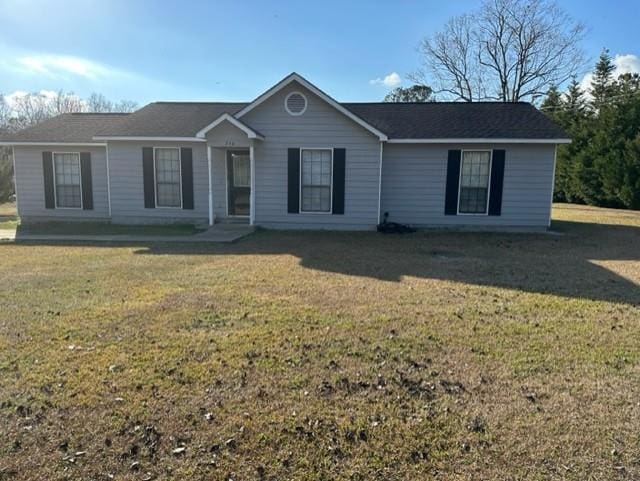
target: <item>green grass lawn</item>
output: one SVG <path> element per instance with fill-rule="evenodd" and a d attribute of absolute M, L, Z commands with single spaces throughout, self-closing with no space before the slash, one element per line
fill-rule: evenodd
<path fill-rule="evenodd" d="M 374 233 L 290 232 L 261 231 L 235 244 L 121 246 L 4 244 L 0 248 L 0 480 L 196 479 L 343 480 L 536 480 L 640 480 L 640 214 L 558 204 L 553 214 L 559 235 L 426 232 L 404 236 L 385 236 Z"/>
<path fill-rule="evenodd" d="M 11 230 L 17 228 L 18 224 L 18 220 L 16 212 L 16 208 L 15 203 L 0 203 L 0 230 Z"/>

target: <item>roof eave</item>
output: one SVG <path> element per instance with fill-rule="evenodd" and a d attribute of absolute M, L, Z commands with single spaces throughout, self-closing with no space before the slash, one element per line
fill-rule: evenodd
<path fill-rule="evenodd" d="M 571 143 L 571 139 L 567 138 L 539 139 L 541 138 L 434 138 L 430 139 L 410 138 L 392 138 L 387 141 L 388 143 L 405 144 L 476 144 L 480 143 L 519 144 L 567 144 Z"/>
<path fill-rule="evenodd" d="M 206 142 L 206 139 L 195 137 L 157 136 L 94 136 L 93 139 L 95 140 L 114 141 L 159 141 L 182 142 Z"/>
<path fill-rule="evenodd" d="M 48 145 L 57 146 L 106 146 L 106 143 L 102 142 L 72 142 L 50 141 L 0 141 L 0 146 L 50 146 Z"/>

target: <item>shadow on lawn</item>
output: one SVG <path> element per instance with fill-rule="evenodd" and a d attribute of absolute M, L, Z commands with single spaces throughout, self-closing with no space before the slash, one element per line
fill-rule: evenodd
<path fill-rule="evenodd" d="M 300 265 L 306 268 L 348 275 L 369 277 L 386 281 L 398 281 L 405 276 L 446 280 L 471 284 L 493 286 L 568 297 L 628 303 L 640 306 L 640 242 L 640 227 L 559 221 L 554 223 L 554 230 L 563 235 L 453 232 L 449 231 L 425 231 L 409 235 L 383 235 L 369 232 L 355 233 L 327 232 L 261 231 L 234 244 L 148 244 L 134 252 L 141 255 L 290 255 L 300 259 Z M 627 261 L 634 264 L 625 267 L 636 282 L 598 265 L 598 261 Z"/>
<path fill-rule="evenodd" d="M 554 294 L 567 297 L 612 301 L 640 305 L 640 285 L 598 265 L 598 261 L 640 261 L 640 227 L 569 222 L 554 222 L 554 230 L 564 235 L 536 234 L 511 234 L 428 231 L 402 236 L 367 233 L 306 232 L 261 232 L 238 243 L 224 246 L 192 245 L 154 245 L 138 250 L 138 254 L 231 255 L 291 255 L 300 259 L 300 264 L 306 268 L 349 275 L 370 277 L 387 281 L 398 281 L 404 276 L 440 279 L 479 285 L 495 286 L 532 292 Z M 629 270 L 634 279 L 640 279 L 640 262 Z"/>

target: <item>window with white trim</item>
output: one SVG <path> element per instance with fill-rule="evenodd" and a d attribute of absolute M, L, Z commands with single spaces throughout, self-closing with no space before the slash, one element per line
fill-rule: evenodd
<path fill-rule="evenodd" d="M 79 153 L 53 153 L 55 176 L 56 208 L 82 208 L 81 191 L 81 178 L 80 157 Z"/>
<path fill-rule="evenodd" d="M 487 214 L 488 202 L 489 184 L 491 165 L 491 151 L 463 151 L 463 155 L 461 169 L 458 212 L 462 214 Z"/>
<path fill-rule="evenodd" d="M 324 213 L 331 213 L 332 186 L 332 149 L 301 149 L 301 212 Z"/>
<path fill-rule="evenodd" d="M 154 148 L 155 171 L 156 191 L 156 203 L 157 207 L 165 207 L 180 208 L 182 205 L 180 151 L 178 148 Z"/>

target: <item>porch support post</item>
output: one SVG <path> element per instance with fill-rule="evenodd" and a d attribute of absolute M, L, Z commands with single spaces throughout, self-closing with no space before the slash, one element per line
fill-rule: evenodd
<path fill-rule="evenodd" d="M 254 144 L 254 140 L 250 140 L 250 217 L 249 221 L 250 225 L 254 225 L 255 221 L 255 165 Z"/>
<path fill-rule="evenodd" d="M 212 180 L 212 147 L 207 144 L 207 150 L 208 172 L 208 198 L 209 220 L 209 224 L 210 226 L 214 224 L 213 203 Z"/>

